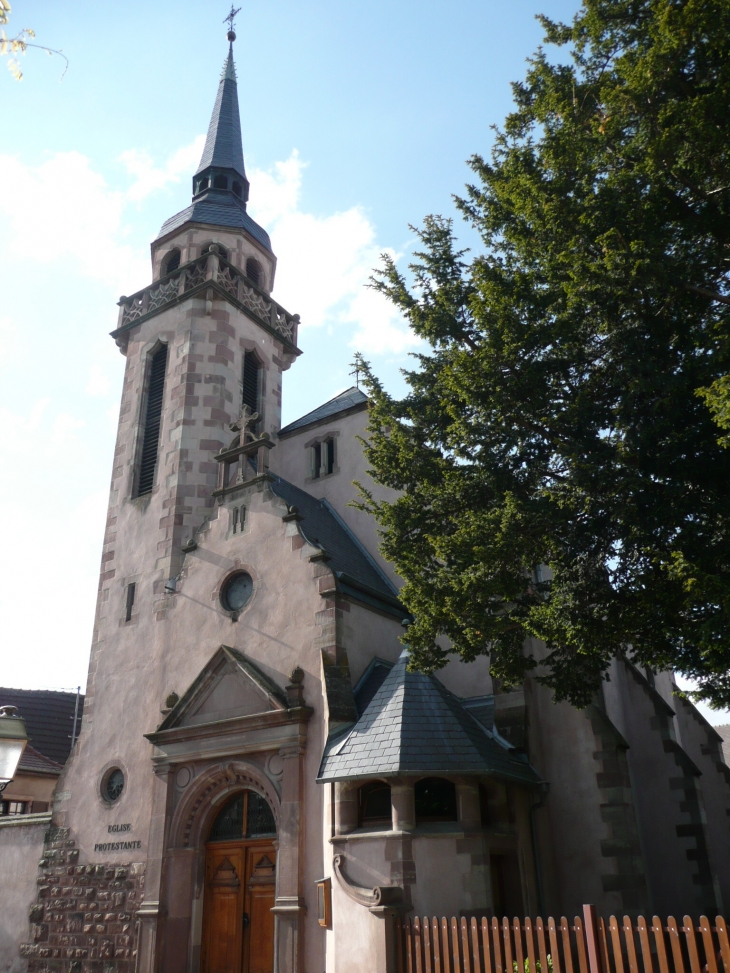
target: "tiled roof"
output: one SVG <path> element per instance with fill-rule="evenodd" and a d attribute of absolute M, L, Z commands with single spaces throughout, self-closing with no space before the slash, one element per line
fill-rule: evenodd
<path fill-rule="evenodd" d="M 367 407 L 368 398 L 359 388 L 351 387 L 309 413 L 283 427 L 279 433 L 280 437 L 338 415 L 343 412 Z"/>
<path fill-rule="evenodd" d="M 280 477 L 272 474 L 272 491 L 285 500 L 289 507 L 296 507 L 300 520 L 300 530 L 311 544 L 324 550 L 328 556 L 328 565 L 334 572 L 343 591 L 361 596 L 365 601 L 369 597 L 390 607 L 403 618 L 407 614 L 398 601 L 396 589 L 351 531 L 347 527 L 326 499 L 319 500 Z"/>
<path fill-rule="evenodd" d="M 393 667 L 392 663 L 376 657 L 370 663 L 354 688 L 353 691 L 358 717 L 362 715 L 372 699 L 381 687 L 385 679 Z"/>
<path fill-rule="evenodd" d="M 62 765 L 46 757 L 29 744 L 27 744 L 24 751 L 18 766 L 18 770 L 21 771 L 60 775 L 63 768 Z"/>
<path fill-rule="evenodd" d="M 196 175 L 211 166 L 233 169 L 245 179 L 245 173 L 235 70 L 231 51 L 228 55 L 220 82 L 210 122 L 204 149 Z"/>
<path fill-rule="evenodd" d="M 67 760 L 71 747 L 76 699 L 76 693 L 44 690 L 28 690 L 0 688 L 0 705 L 12 705 L 17 707 L 18 713 L 24 720 L 29 740 L 35 750 L 39 751 L 42 755 L 62 765 Z M 77 722 L 77 734 L 80 729 L 83 710 L 84 698 L 82 694 L 79 698 L 79 706 Z"/>
<path fill-rule="evenodd" d="M 539 784 L 540 777 L 525 759 L 496 738 L 486 727 L 468 713 L 457 699 L 433 676 L 407 670 L 408 654 L 405 650 L 355 725 L 346 733 L 327 743 L 318 779 L 327 781 L 387 776 L 475 774 L 530 784 Z"/>
<path fill-rule="evenodd" d="M 165 221 L 158 235 L 158 239 L 189 222 L 209 224 L 234 228 L 242 228 L 267 249 L 271 251 L 271 243 L 268 233 L 253 220 L 244 209 L 243 203 L 230 193 L 211 189 L 192 203 L 185 209 Z"/>

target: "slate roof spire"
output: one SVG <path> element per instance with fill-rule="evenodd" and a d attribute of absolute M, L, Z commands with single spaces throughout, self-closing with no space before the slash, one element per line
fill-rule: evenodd
<path fill-rule="evenodd" d="M 165 222 L 158 235 L 159 240 L 189 222 L 243 229 L 268 250 L 272 248 L 268 234 L 246 213 L 246 204 L 249 197 L 249 184 L 245 171 L 235 65 L 232 44 L 236 37 L 232 25 L 232 17 L 238 12 L 232 9 L 227 21 L 231 21 L 231 28 L 228 32 L 229 52 L 224 62 L 204 148 L 199 165 L 193 177 L 193 197 L 191 205 Z"/>
<path fill-rule="evenodd" d="M 235 66 L 233 55 L 233 40 L 236 34 L 231 30 L 228 35 L 230 41 L 228 54 L 223 66 L 217 94 L 201 159 L 193 181 L 194 194 L 199 193 L 206 177 L 212 185 L 217 175 L 226 171 L 232 176 L 234 172 L 243 184 L 244 190 L 242 194 L 244 203 L 247 201 L 249 184 L 245 173 Z"/>

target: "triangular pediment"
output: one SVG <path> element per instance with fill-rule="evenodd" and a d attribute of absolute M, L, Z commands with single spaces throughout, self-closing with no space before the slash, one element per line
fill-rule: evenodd
<path fill-rule="evenodd" d="M 250 660 L 242 652 L 227 646 L 221 646 L 206 665 L 157 730 L 166 730 L 178 727 L 189 727 L 219 722 L 246 716 L 258 715 L 288 709 L 285 693 Z"/>

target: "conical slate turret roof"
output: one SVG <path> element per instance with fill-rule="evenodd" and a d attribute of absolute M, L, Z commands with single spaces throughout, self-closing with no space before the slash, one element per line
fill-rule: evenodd
<path fill-rule="evenodd" d="M 211 167 L 232 169 L 245 179 L 245 174 L 237 90 L 237 82 L 231 45 L 223 70 L 202 156 L 196 175 Z"/>
<path fill-rule="evenodd" d="M 231 46 L 224 65 L 200 163 L 193 178 L 193 200 L 191 205 L 166 221 L 158 234 L 158 239 L 191 222 L 244 230 L 266 249 L 271 250 L 270 236 L 246 212 L 249 185 L 245 173 L 235 68 Z"/>
<path fill-rule="evenodd" d="M 539 784 L 540 777 L 527 761 L 502 742 L 464 708 L 456 697 L 433 676 L 407 670 L 408 654 L 405 650 L 358 721 L 350 730 L 328 742 L 318 776 L 320 782 L 378 777 L 469 774 L 495 777 L 525 784 Z"/>

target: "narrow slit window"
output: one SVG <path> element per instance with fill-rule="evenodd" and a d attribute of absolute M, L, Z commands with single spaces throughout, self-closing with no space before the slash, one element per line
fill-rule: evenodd
<path fill-rule="evenodd" d="M 238 508 L 234 507 L 232 511 L 232 533 L 236 534 L 238 526 Z"/>
<path fill-rule="evenodd" d="M 136 583 L 131 583 L 127 585 L 126 594 L 125 622 L 129 622 L 132 618 L 133 608 L 135 602 L 136 588 Z"/>
<path fill-rule="evenodd" d="M 313 446 L 311 451 L 312 465 L 311 475 L 313 479 L 319 478 L 321 474 L 322 456 L 322 447 L 321 443 L 318 443 Z"/>
<path fill-rule="evenodd" d="M 325 459 L 325 467 L 327 475 L 334 473 L 335 457 L 335 443 L 333 438 L 331 438 L 326 440 L 324 445 L 326 450 Z"/>
<path fill-rule="evenodd" d="M 254 353 L 246 350 L 244 353 L 242 381 L 242 405 L 248 406 L 252 413 L 257 413 L 261 416 L 261 367 Z M 253 433 L 259 428 L 259 423 L 257 422 L 249 427 Z"/>
<path fill-rule="evenodd" d="M 151 493 L 154 483 L 158 452 L 167 357 L 167 346 L 163 345 L 152 357 L 149 366 L 149 380 L 143 430 L 141 452 L 138 478 L 137 497 Z"/>

